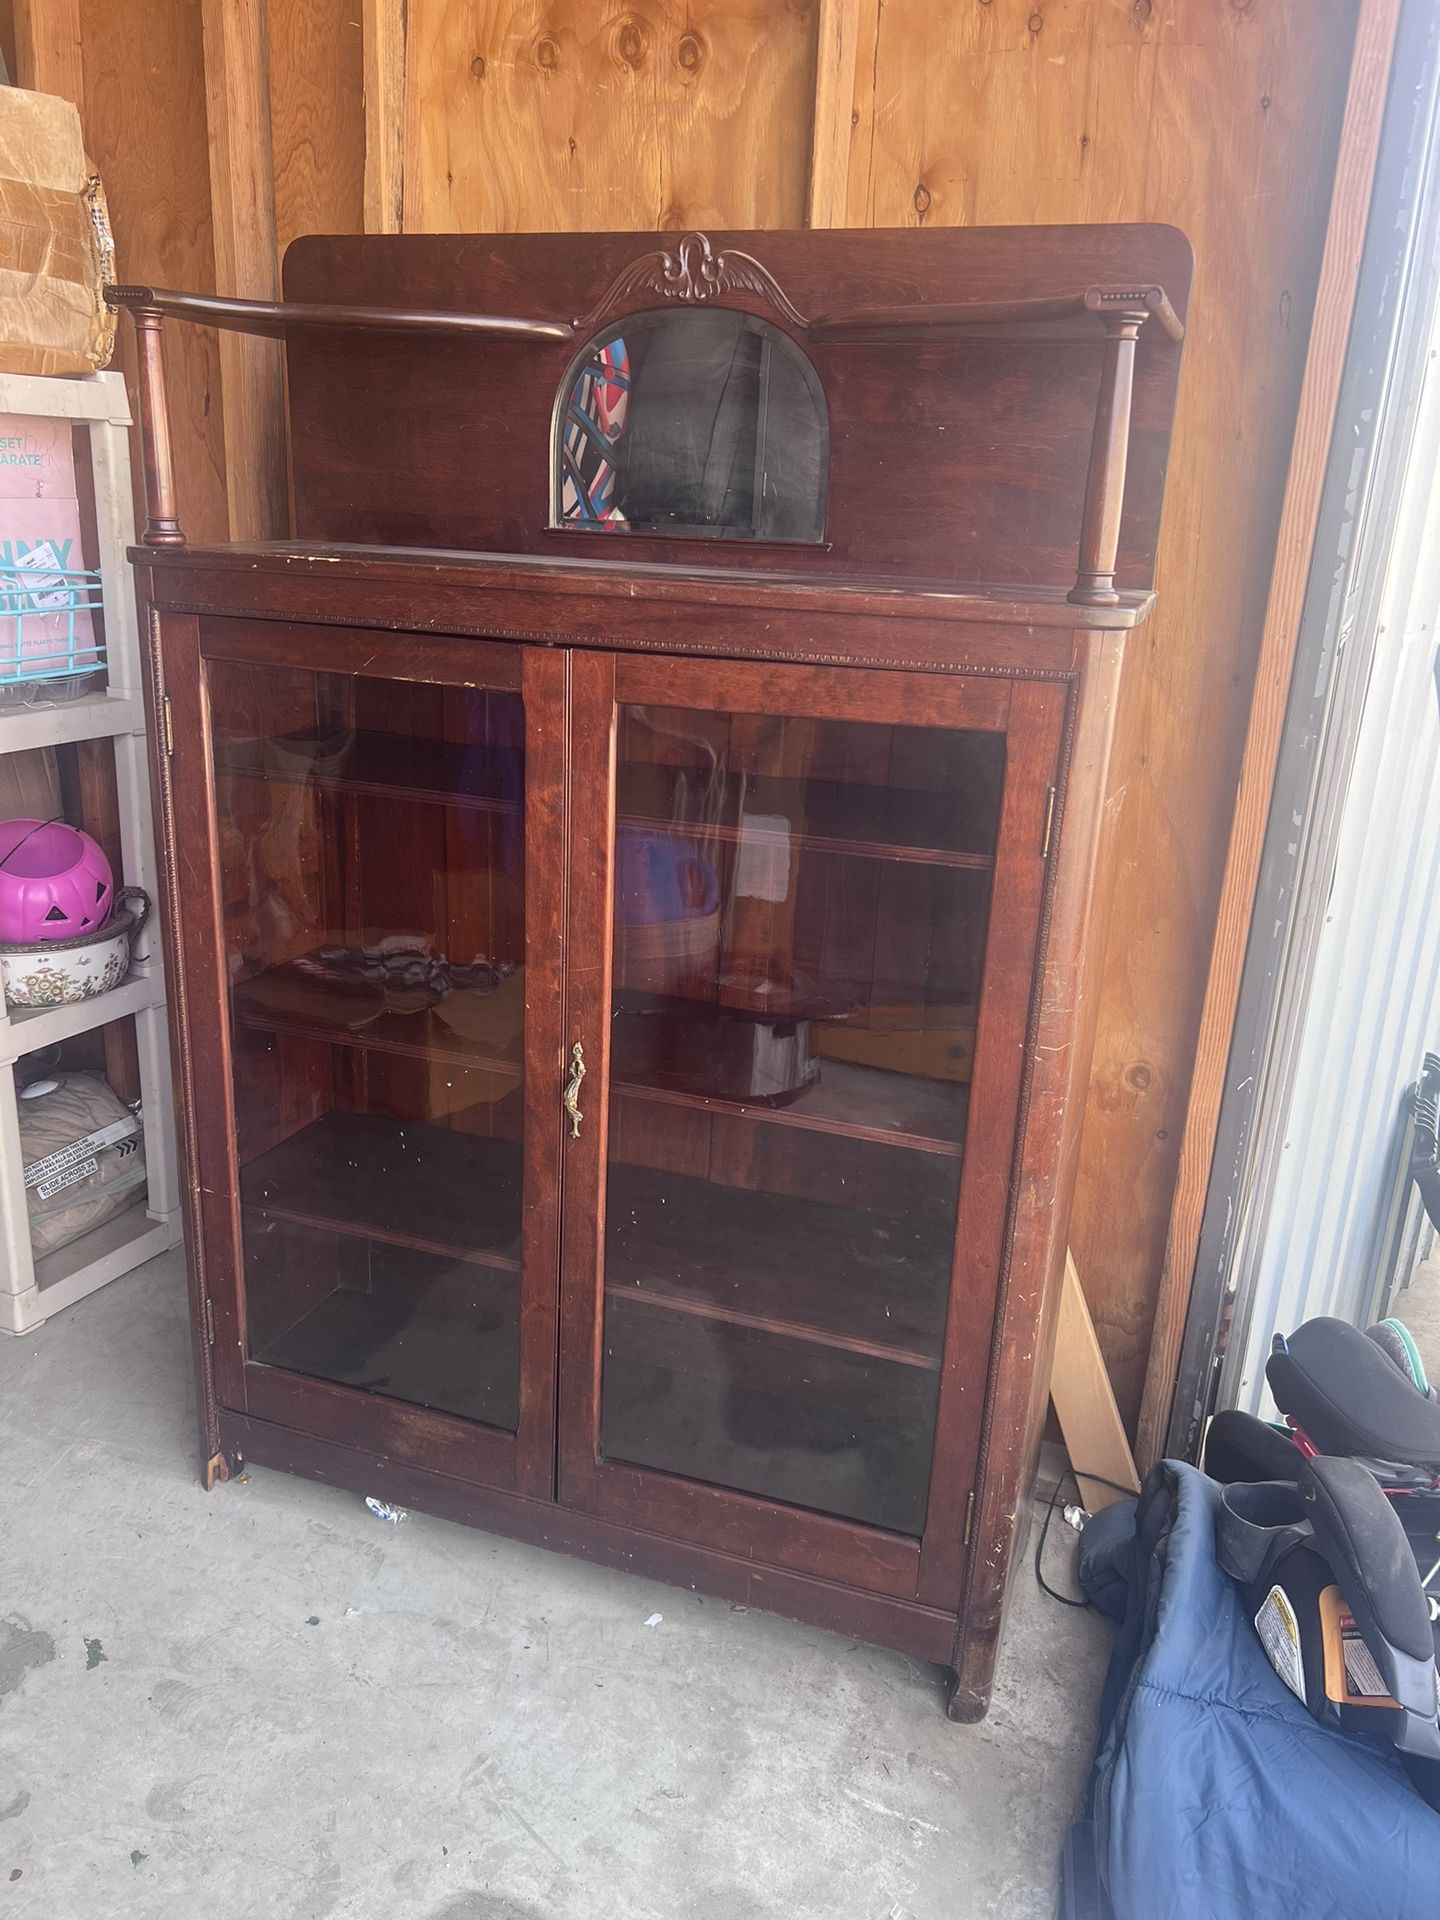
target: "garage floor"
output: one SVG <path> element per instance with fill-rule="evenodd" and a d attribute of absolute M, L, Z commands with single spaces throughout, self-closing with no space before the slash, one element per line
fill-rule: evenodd
<path fill-rule="evenodd" d="M 1082 1786 L 1109 1634 L 1098 1618 L 1046 1600 L 1023 1570 L 993 1710 L 979 1728 L 947 1722 L 937 1672 L 894 1655 L 414 1514 L 398 1528 L 372 1518 L 358 1498 L 264 1470 L 207 1496 L 196 1482 L 181 1263 L 168 1255 L 22 1339 L 0 1339 L 0 1838 L 0 1912 L 10 1920 L 369 1920 L 790 1920 L 948 1920 L 1052 1915 L 1057 1844 Z M 1061 1542 L 1052 1580 L 1069 1569 Z"/>

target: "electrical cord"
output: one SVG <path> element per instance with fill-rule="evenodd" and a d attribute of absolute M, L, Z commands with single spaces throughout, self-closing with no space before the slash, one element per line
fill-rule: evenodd
<path fill-rule="evenodd" d="M 1056 1601 L 1074 1608 L 1087 1609 L 1093 1604 L 1087 1596 L 1069 1596 L 1050 1585 L 1044 1575 L 1042 1568 L 1043 1554 L 1051 1522 L 1061 1491 L 1067 1478 L 1075 1481 L 1077 1494 L 1083 1495 L 1079 1482 L 1081 1477 L 1132 1498 L 1136 1492 L 1133 1488 L 1113 1481 L 1104 1476 L 1067 1466 L 1058 1478 L 1049 1500 L 1036 1547 L 1034 1563 L 1035 1576 L 1042 1591 Z"/>

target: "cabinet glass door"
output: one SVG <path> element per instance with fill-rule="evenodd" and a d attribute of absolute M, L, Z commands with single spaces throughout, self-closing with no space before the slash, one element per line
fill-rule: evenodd
<path fill-rule="evenodd" d="M 220 658 L 207 662 L 224 978 L 229 1004 L 247 1374 L 264 1411 L 280 1414 L 297 1378 L 372 1399 L 381 1432 L 389 1402 L 512 1434 L 519 1423 L 526 1011 L 526 740 L 521 692 L 401 681 Z M 357 1441 L 366 1431 L 351 1399 L 336 1436 Z"/>
<path fill-rule="evenodd" d="M 996 871 L 1011 772 L 1003 692 L 976 696 L 985 725 L 933 723 L 966 697 L 894 674 L 794 676 L 800 712 L 775 711 L 791 688 L 750 668 L 676 668 L 677 691 L 732 681 L 735 706 L 624 696 L 627 680 L 663 691 L 665 668 L 620 666 L 615 706 L 603 1244 L 599 1256 L 594 1504 L 687 1505 L 698 1536 L 733 1538 L 740 1514 L 798 1564 L 823 1568 L 836 1521 L 919 1542 L 928 1527 L 944 1366 L 973 1302 L 952 1314 L 957 1237 L 987 1006 L 1028 1001 L 1030 949 L 991 989 Z M 875 1582 L 915 1591 L 917 1548 L 896 1544 Z M 989 1356 L 979 1342 L 952 1366 L 978 1412 Z M 715 1501 L 681 1495 L 680 1483 L 746 1498 L 724 1521 Z M 1007 1137 L 990 1141 L 991 1165 L 1009 1165 L 1014 1103 Z M 820 716 L 832 684 L 845 703 Z M 1030 864 L 1043 867 L 1037 830 Z"/>

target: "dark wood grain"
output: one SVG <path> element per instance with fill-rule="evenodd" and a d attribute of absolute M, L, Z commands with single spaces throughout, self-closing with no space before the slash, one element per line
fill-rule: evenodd
<path fill-rule="evenodd" d="M 1029 1060 L 1043 953 L 1041 918 L 1048 877 L 1045 839 L 1050 787 L 1058 783 L 1067 704 L 1066 690 L 1030 682 L 1015 687 L 1010 720 L 1007 780 L 985 957 L 975 1068 L 970 1090 L 969 1137 L 963 1169 L 937 1432 L 919 1594 L 930 1603 L 955 1604 L 966 1573 L 983 1586 L 989 1574 L 964 1541 L 966 1507 L 977 1482 L 985 1403 L 1016 1354 L 995 1347 L 996 1305 L 1003 1297 L 1014 1188 L 1018 1170 L 1017 1142 L 1022 1090 Z M 975 1391 L 982 1369 L 987 1382 L 983 1392 Z"/>
<path fill-rule="evenodd" d="M 831 480 L 825 551 L 756 553 L 748 564 L 833 576 L 879 569 L 959 580 L 1016 579 L 1068 588 L 1073 580 L 1101 339 L 945 338 L 943 328 L 926 329 L 905 346 L 813 338 L 765 293 L 732 283 L 723 300 L 786 330 L 811 357 L 831 410 Z M 593 537 L 549 533 L 549 444 L 530 424 L 548 418 L 574 352 L 573 343 L 492 342 L 490 376 L 507 405 L 488 412 L 464 344 L 434 340 L 419 367 L 403 336 L 357 331 L 291 339 L 288 350 L 297 530 L 307 536 L 540 554 L 561 539 L 585 548 Z M 1073 228 L 911 230 L 904 233 L 710 234 L 713 253 L 749 255 L 773 276 L 798 315 L 856 309 L 1069 299 L 1090 286 L 1165 290 L 1183 318 L 1190 276 L 1189 246 L 1171 228 Z M 680 245 L 681 236 L 553 235 L 301 240 L 290 247 L 283 274 L 287 300 L 589 316 L 632 262 Z M 1150 583 L 1158 518 L 1158 471 L 1181 351 L 1159 328 L 1140 345 L 1120 578 L 1127 587 Z M 674 542 L 628 535 L 624 563 L 674 557 Z M 887 397 L 902 382 L 923 417 L 905 421 Z M 388 447 L 384 463 L 370 457 L 377 439 Z"/>
<path fill-rule="evenodd" d="M 565 956 L 568 949 L 567 849 L 570 832 L 571 778 L 568 731 L 570 663 L 564 654 L 529 650 L 522 661 L 525 738 L 525 1052 L 523 1217 L 522 1236 L 524 1271 L 521 1328 L 519 1490 L 553 1500 L 556 1485 L 557 1379 L 562 1248 L 559 1206 L 566 1127 L 559 1097 L 565 1048 Z"/>
<path fill-rule="evenodd" d="M 612 909 L 615 814 L 615 661 L 610 655 L 577 653 L 572 658 L 569 714 L 570 828 L 572 847 L 584 847 L 584 857 L 570 864 L 566 944 L 564 1046 L 583 1045 L 587 1066 L 580 1136 L 565 1139 L 561 1195 L 564 1266 L 560 1324 L 557 1495 L 568 1506 L 590 1510 L 597 1500 L 606 1225 L 606 1151 L 612 1119 L 610 1055 L 613 974 Z M 557 1061 L 557 1093 L 564 1063 Z"/>
<path fill-rule="evenodd" d="M 354 329 L 431 336 L 452 335 L 558 341 L 573 339 L 574 329 L 567 322 L 466 312 L 408 310 L 401 308 L 241 299 L 137 285 L 111 285 L 104 288 L 107 305 L 136 312 L 138 318 L 151 312 L 219 329 L 282 338 L 309 332 L 341 332 Z"/>
<path fill-rule="evenodd" d="M 1082 674 L 1068 724 L 1052 838 L 1048 901 L 1039 959 L 1044 987 L 1033 1005 L 1022 1100 L 1021 1135 L 1012 1183 L 1006 1266 L 991 1335 L 992 1364 L 979 1446 L 977 1492 L 954 1661 L 956 1684 L 949 1710 L 957 1720 L 982 1717 L 988 1705 L 1008 1583 L 1022 1558 L 1029 1518 L 1028 1492 L 1033 1485 L 1044 1427 L 1069 1220 L 1098 1002 L 1114 837 L 1104 832 L 1120 776 L 1111 759 L 1123 651 L 1097 634 L 1084 649 Z"/>
<path fill-rule="evenodd" d="M 135 313 L 136 360 L 141 399 L 141 449 L 147 514 L 141 538 L 146 548 L 183 548 L 185 537 L 178 518 L 178 505 L 164 364 L 163 316 L 154 309 Z"/>
<path fill-rule="evenodd" d="M 1082 337 L 1094 333 L 1106 314 L 1124 313 L 1142 322 L 1152 316 L 1170 341 L 1177 343 L 1184 338 L 1184 327 L 1162 287 L 1151 287 L 1134 291 L 1093 287 L 1073 295 L 1025 300 L 862 308 L 825 314 L 809 323 L 809 339 L 844 338 L 898 343 L 920 332 L 957 335 L 980 334 L 1002 337 L 1019 333 L 1048 338 Z"/>

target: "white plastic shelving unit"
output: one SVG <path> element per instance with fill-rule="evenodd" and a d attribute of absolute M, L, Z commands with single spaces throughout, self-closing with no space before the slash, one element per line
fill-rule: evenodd
<path fill-rule="evenodd" d="M 92 999 L 48 1010 L 0 1010 L 0 1333 L 22 1334 L 180 1239 L 180 1205 L 160 930 L 152 911 L 125 983 Z M 87 430 L 93 475 L 108 673 L 107 690 L 66 703 L 0 711 L 0 755 L 104 737 L 113 741 L 124 884 L 139 886 L 157 902 L 157 870 L 145 741 L 147 724 L 135 596 L 127 556 L 134 534 L 128 435 L 132 419 L 121 374 L 106 373 L 78 379 L 0 374 L 0 413 L 67 420 Z M 31 1250 L 18 1118 L 15 1066 L 20 1057 L 127 1016 L 133 1016 L 139 1063 L 148 1185 L 146 1201 L 37 1261 Z"/>

